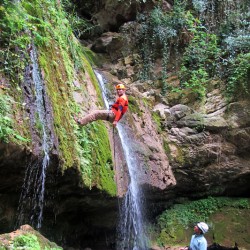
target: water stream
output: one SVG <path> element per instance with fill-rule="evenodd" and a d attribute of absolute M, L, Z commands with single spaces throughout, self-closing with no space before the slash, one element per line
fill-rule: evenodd
<path fill-rule="evenodd" d="M 140 178 L 140 173 L 136 159 L 136 157 L 133 151 L 130 146 L 130 140 L 125 128 L 124 128 L 122 124 L 118 124 L 117 128 L 124 152 L 129 172 L 130 178 L 130 182 L 128 190 L 122 203 L 122 206 L 120 210 L 120 214 L 119 237 L 122 240 L 118 242 L 118 248 L 123 250 L 127 249 L 132 250 L 147 250 L 147 237 L 144 223 L 145 219 L 143 215 L 143 193 L 141 189 L 138 181 Z"/>
<path fill-rule="evenodd" d="M 30 51 L 30 55 L 32 66 L 32 70 L 31 74 L 32 78 L 29 88 L 33 90 L 33 95 L 35 110 L 35 118 L 31 119 L 34 127 L 39 125 L 39 131 L 41 143 L 40 155 L 35 159 L 27 164 L 24 182 L 21 195 L 19 201 L 17 224 L 18 226 L 24 223 L 31 223 L 34 227 L 39 228 L 41 227 L 42 223 L 44 200 L 45 189 L 46 171 L 49 165 L 50 161 L 49 153 L 52 145 L 52 140 L 50 134 L 50 130 L 48 122 L 48 116 L 46 108 L 45 93 L 46 93 L 44 83 L 42 79 L 41 74 L 38 63 L 37 55 L 37 51 L 34 45 L 32 45 L 32 50 Z"/>
<path fill-rule="evenodd" d="M 45 189 L 46 171 L 50 160 L 49 153 L 52 143 L 51 139 L 49 135 L 49 131 L 47 121 L 46 110 L 46 106 L 44 98 L 44 94 L 45 90 L 44 88 L 44 84 L 41 77 L 37 57 L 37 52 L 35 47 L 33 45 L 33 49 L 31 51 L 31 59 L 33 66 L 32 74 L 36 93 L 36 105 L 40 123 L 41 124 L 42 138 L 42 153 L 43 153 L 41 169 L 42 170 L 38 179 L 37 186 L 36 195 L 37 199 L 35 204 L 38 210 L 37 224 L 37 228 L 41 227 L 43 213 L 44 193 Z"/>
<path fill-rule="evenodd" d="M 127 133 L 126 128 L 120 121 L 117 126 L 117 130 L 119 135 L 124 152 L 129 173 L 130 181 L 127 192 L 121 203 L 120 208 L 120 219 L 118 227 L 118 231 L 117 250 L 147 250 L 148 241 L 145 229 L 143 211 L 143 193 L 141 189 L 139 184 L 140 174 L 137 163 L 136 156 L 130 146 L 131 143 L 128 132 Z M 108 109 L 110 103 L 112 103 L 108 98 L 107 92 L 102 75 L 97 72 L 95 72 L 100 85 L 103 91 L 103 96 L 106 107 Z"/>

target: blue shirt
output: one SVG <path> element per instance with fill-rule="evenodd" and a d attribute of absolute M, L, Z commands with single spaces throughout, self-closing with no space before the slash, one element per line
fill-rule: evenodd
<path fill-rule="evenodd" d="M 204 236 L 203 234 L 199 235 L 194 234 L 191 239 L 189 249 L 192 250 L 207 250 L 207 241 Z"/>

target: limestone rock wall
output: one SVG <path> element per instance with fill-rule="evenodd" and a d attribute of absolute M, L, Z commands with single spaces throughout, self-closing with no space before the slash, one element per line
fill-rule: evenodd
<path fill-rule="evenodd" d="M 142 182 L 150 186 L 150 196 L 158 199 L 167 199 L 171 197 L 185 196 L 200 197 L 210 195 L 247 195 L 249 191 L 249 174 L 250 170 L 249 147 L 249 100 L 243 100 L 232 102 L 225 98 L 225 87 L 223 81 L 211 81 L 205 97 L 201 100 L 197 100 L 196 94 L 187 90 L 184 96 L 179 96 L 173 93 L 162 97 L 160 84 L 156 81 L 139 81 L 138 75 L 140 64 L 135 44 L 135 35 L 139 28 L 135 20 L 131 20 L 120 25 L 119 30 L 111 33 L 106 31 L 97 39 L 93 41 L 92 48 L 98 54 L 105 57 L 105 62 L 98 67 L 111 78 L 114 77 L 125 83 L 129 88 L 127 92 L 130 98 L 130 110 L 124 121 L 131 130 L 131 144 L 135 149 L 140 160 L 139 166 L 145 173 Z M 178 77 L 170 74 L 168 82 L 174 86 L 178 85 Z M 171 2 L 163 1 L 166 11 L 171 10 Z M 161 68 L 156 61 L 155 70 L 156 75 L 161 72 Z M 140 8 L 151 8 L 150 3 Z M 116 15 L 120 13 L 118 7 Z"/>

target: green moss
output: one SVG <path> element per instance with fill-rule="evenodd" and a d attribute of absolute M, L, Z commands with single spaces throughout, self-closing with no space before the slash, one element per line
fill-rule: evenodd
<path fill-rule="evenodd" d="M 34 233 L 35 234 L 29 233 L 22 234 L 14 238 L 13 242 L 13 246 L 11 249 L 15 250 L 19 249 L 34 250 L 61 250 L 62 248 L 57 246 L 55 243 L 51 242 L 44 238 L 38 233 L 37 234 L 35 230 Z"/>
<path fill-rule="evenodd" d="M 158 112 L 153 112 L 152 115 L 152 117 L 155 122 L 157 126 L 157 130 L 160 134 L 162 132 L 161 123 L 161 118 Z"/>
<path fill-rule="evenodd" d="M 176 143 L 171 143 L 169 146 L 169 143 L 168 142 L 164 140 L 163 143 L 164 148 L 165 152 L 171 162 L 172 161 L 179 163 L 181 165 L 183 165 L 185 162 L 185 156 L 182 148 L 183 148 L 183 144 L 182 147 L 178 146 Z M 171 145 L 175 148 L 175 158 L 172 156 L 170 146 Z"/>
<path fill-rule="evenodd" d="M 171 151 L 169 145 L 169 144 L 164 138 L 163 141 L 163 147 L 166 154 L 166 155 L 170 156 Z"/>
<path fill-rule="evenodd" d="M 21 235 L 15 238 L 13 242 L 13 247 L 14 249 L 23 248 L 28 249 L 39 250 L 41 249 L 40 245 L 36 236 L 32 234 L 23 234 L 25 235 Z"/>
<path fill-rule="evenodd" d="M 138 114 L 139 117 L 143 116 L 142 115 L 142 113 L 139 102 L 141 100 L 139 100 L 134 97 L 130 95 L 131 96 L 128 96 L 129 105 L 129 109 L 131 113 Z"/>
<path fill-rule="evenodd" d="M 210 238 L 213 234 L 214 241 L 222 245 L 228 245 L 228 241 L 231 240 L 231 245 L 234 245 L 234 239 L 241 248 L 249 249 L 250 245 L 250 238 L 245 236 L 250 234 L 250 209 L 242 209 L 227 207 L 222 210 L 215 213 L 209 218 L 213 222 L 212 227 L 210 233 Z"/>
<path fill-rule="evenodd" d="M 24 132 L 28 130 L 24 130 L 24 123 L 20 123 L 22 122 L 21 120 L 16 122 L 15 123 L 15 119 L 13 119 L 8 116 L 11 112 L 13 110 L 15 110 L 14 107 L 16 104 L 13 98 L 12 98 L 7 94 L 1 93 L 0 91 L 0 141 L 7 142 L 11 141 L 16 143 L 19 144 L 27 144 L 29 141 L 29 139 L 24 137 L 25 136 Z M 23 127 L 23 130 L 19 129 L 19 131 L 17 131 L 15 126 L 19 123 L 19 127 Z"/>
<path fill-rule="evenodd" d="M 228 231 L 229 225 L 234 224 L 236 228 L 241 226 L 240 221 L 244 224 L 244 217 L 246 218 L 250 216 L 250 200 L 243 198 L 212 197 L 182 204 L 176 204 L 161 214 L 158 218 L 158 231 L 160 228 L 160 232 L 157 238 L 158 244 L 163 245 L 167 244 L 174 245 L 182 244 L 183 245 L 188 244 L 193 230 L 193 226 L 199 221 L 206 221 L 210 226 L 210 232 L 207 234 L 211 241 L 213 235 L 216 235 L 216 242 L 225 243 L 225 238 L 229 239 L 228 234 L 224 234 L 224 229 Z M 223 220 L 229 215 L 227 222 Z M 243 215 L 240 220 L 240 214 Z M 232 231 L 233 235 L 236 232 Z M 223 217 L 219 219 L 220 215 Z M 235 213 L 239 215 L 235 216 Z"/>
<path fill-rule="evenodd" d="M 73 65 L 69 60 L 71 59 L 60 52 L 62 48 L 58 46 L 57 48 L 53 49 L 47 48 L 45 46 L 41 53 L 40 62 L 46 73 L 45 76 L 46 84 L 53 108 L 55 131 L 59 138 L 60 156 L 62 160 L 64 169 L 72 166 L 75 164 L 79 165 L 79 170 L 82 175 L 83 183 L 90 188 L 96 186 L 112 195 L 115 195 L 116 189 L 113 179 L 113 172 L 110 167 L 112 160 L 108 137 L 106 129 L 103 125 L 96 126 L 97 123 L 82 127 L 76 126 L 72 118 L 73 114 L 80 108 L 72 101 L 73 97 L 68 93 L 72 93 L 74 85 L 68 83 L 73 82 L 71 70 Z M 81 56 L 84 71 L 88 73 L 92 82 L 97 90 L 99 99 L 101 102 L 101 93 L 94 73 L 87 59 Z M 57 60 L 63 62 L 60 65 L 55 63 L 53 67 L 48 67 L 47 61 L 53 61 Z M 84 78 L 85 76 L 78 73 L 78 77 Z M 69 121 L 66 124 L 65 120 Z"/>
<path fill-rule="evenodd" d="M 163 146 L 165 153 L 168 157 L 169 161 L 172 162 L 174 161 L 180 163 L 181 165 L 184 164 L 185 161 L 183 153 L 181 148 L 179 147 L 175 144 L 174 143 L 174 147 L 175 147 L 177 151 L 175 152 L 175 156 L 176 156 L 174 159 L 171 153 L 171 149 L 168 141 L 167 141 L 163 139 Z M 170 144 L 173 145 L 173 143 Z"/>
<path fill-rule="evenodd" d="M 3 32 L 3 40 L 6 44 L 5 51 L 3 56 L 7 63 L 3 74 L 8 77 L 12 84 L 9 93 L 14 94 L 19 98 L 17 103 L 18 107 L 13 108 L 14 117 L 20 117 L 22 123 L 14 125 L 8 120 L 9 124 L 6 128 L 12 128 L 11 133 L 6 132 L 7 135 L 12 133 L 15 129 L 18 131 L 29 131 L 28 122 L 22 116 L 25 112 L 24 107 L 22 110 L 22 92 L 19 85 L 23 80 L 23 76 L 24 68 L 31 62 L 26 48 L 32 43 L 36 46 L 38 53 L 39 66 L 53 112 L 54 130 L 59 142 L 59 154 L 62 171 L 70 167 L 77 166 L 82 177 L 84 184 L 89 187 L 97 186 L 111 195 L 115 195 L 116 189 L 112 167 L 112 157 L 106 129 L 102 122 L 81 128 L 76 125 L 73 117 L 81 108 L 74 102 L 72 94 L 75 87 L 72 83 L 76 80 L 90 82 L 94 85 L 98 96 L 97 104 L 102 105 L 102 94 L 94 72 L 91 66 L 94 56 L 88 49 L 84 48 L 74 36 L 65 13 L 56 0 L 34 0 L 31 2 L 25 0 L 18 2 L 17 7 L 8 1 L 4 1 L 4 5 L 0 10 L 0 14 L 3 18 L 4 25 L 0 27 Z M 83 83 L 78 90 L 87 95 L 86 87 Z M 42 128 L 38 118 L 36 119 L 36 127 L 38 131 Z M 16 52 L 18 47 L 21 52 Z M 9 136 L 2 136 L 6 139 Z"/>
<path fill-rule="evenodd" d="M 72 90 L 70 85 L 66 83 L 74 80 L 67 77 L 72 76 L 72 73 L 67 74 L 67 68 L 64 64 L 69 65 L 69 63 L 65 62 L 59 50 L 55 45 L 53 50 L 52 46 L 49 48 L 45 47 L 41 48 L 40 53 L 40 64 L 46 73 L 44 79 L 46 83 L 47 91 L 51 101 L 53 109 L 53 114 L 55 131 L 58 137 L 59 141 L 60 157 L 62 161 L 62 165 L 63 169 L 73 166 L 76 160 L 77 152 L 75 148 L 75 144 L 76 138 L 74 134 L 74 128 L 72 125 L 73 121 L 71 112 L 70 102 L 72 102 L 72 98 L 69 94 Z M 66 63 L 62 63 L 59 68 L 59 66 L 50 67 L 47 63 L 48 60 L 51 61 L 59 60 Z"/>
<path fill-rule="evenodd" d="M 173 245 L 184 244 L 188 245 L 188 243 L 190 239 L 189 235 L 186 234 L 181 225 L 176 225 L 176 226 L 169 230 L 162 230 L 160 233 L 158 238 L 157 239 L 157 244 L 161 246 L 169 245 Z"/>
<path fill-rule="evenodd" d="M 87 125 L 85 131 L 87 130 L 86 137 L 87 135 L 88 140 L 85 140 L 85 150 L 88 146 L 89 153 L 84 155 L 85 157 L 84 159 L 88 161 L 91 168 L 87 167 L 86 164 L 82 167 L 84 175 L 85 182 L 87 182 L 92 186 L 96 186 L 102 190 L 106 191 L 108 193 L 113 196 L 116 194 L 116 185 L 114 181 L 114 174 L 112 164 L 112 157 L 111 152 L 108 135 L 106 128 L 103 123 L 103 122 L 99 121 L 92 124 Z M 88 180 L 89 177 L 91 177 L 91 184 Z"/>

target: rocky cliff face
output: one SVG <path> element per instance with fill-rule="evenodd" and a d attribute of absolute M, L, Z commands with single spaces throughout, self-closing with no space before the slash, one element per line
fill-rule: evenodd
<path fill-rule="evenodd" d="M 218 93 L 218 88 L 207 94 L 206 102 L 203 108 L 205 111 L 195 110 L 185 105 L 179 104 L 165 110 L 168 116 L 164 121 L 165 130 L 168 134 L 170 163 L 177 179 L 177 192 L 184 194 L 193 196 L 216 195 L 241 196 L 247 196 L 249 189 L 249 155 L 248 157 L 249 147 L 249 102 L 245 101 L 226 104 Z M 218 101 L 217 105 L 214 100 Z M 239 118 L 243 118 L 243 121 Z"/>
<path fill-rule="evenodd" d="M 113 23 L 119 28 L 119 32 L 104 32 L 92 45 L 93 50 L 105 56 L 106 60 L 100 67 L 104 72 L 108 72 L 117 77 L 129 87 L 128 94 L 130 98 L 130 111 L 124 122 L 129 126 L 133 135 L 131 141 L 136 140 L 134 146 L 141 163 L 138 167 L 144 168 L 145 177 L 144 182 L 148 184 L 152 190 L 165 190 L 164 198 L 168 197 L 166 190 L 170 190 L 171 195 L 177 196 L 181 195 L 185 196 L 200 197 L 210 195 L 216 195 L 243 196 L 249 194 L 249 176 L 250 170 L 249 147 L 250 143 L 249 130 L 249 100 L 243 100 L 231 102 L 225 98 L 225 87 L 222 81 L 211 81 L 206 94 L 202 101 L 196 100 L 196 94 L 188 91 L 184 97 L 169 93 L 165 97 L 161 95 L 161 91 L 156 84 L 152 85 L 138 80 L 138 71 L 140 67 L 138 63 L 134 40 L 134 35 L 138 28 L 138 24 L 134 20 L 132 11 L 128 9 L 121 11 L 116 7 L 116 12 L 112 12 L 112 17 L 120 15 L 131 17 L 130 19 L 124 17 L 124 24 L 118 23 L 113 17 Z M 179 82 L 176 77 L 172 76 L 167 80 L 175 86 Z M 163 0 L 162 4 L 166 10 L 171 10 L 171 3 Z M 105 8 L 94 15 L 98 17 L 105 16 Z M 146 5 L 141 5 L 140 8 L 151 8 L 149 1 Z M 100 25 L 106 27 L 106 22 L 99 18 Z M 156 64 L 155 69 L 156 73 L 161 71 L 161 67 Z"/>
<path fill-rule="evenodd" d="M 128 94 L 131 100 L 131 109 L 124 122 L 130 126 L 132 136 L 131 143 L 137 153 L 141 163 L 137 168 L 142 168 L 145 175 L 143 182 L 150 186 L 151 192 L 156 189 L 160 199 L 168 198 L 167 194 L 169 189 L 170 196 L 180 196 L 203 197 L 209 195 L 247 196 L 249 192 L 249 175 L 250 171 L 249 152 L 250 139 L 249 134 L 249 101 L 245 100 L 231 103 L 226 100 L 223 96 L 223 88 L 222 83 L 212 82 L 214 88 L 207 94 L 204 100 L 204 105 L 187 100 L 182 104 L 175 104 L 174 97 L 170 95 L 161 102 L 158 88 L 147 91 L 148 87 L 146 83 L 128 83 L 127 78 L 122 80 L 126 81 L 130 88 Z M 158 117 L 158 124 L 153 117 Z"/>

